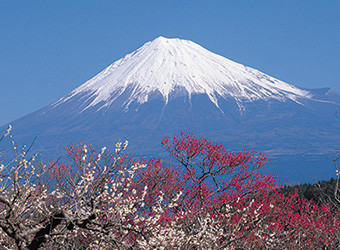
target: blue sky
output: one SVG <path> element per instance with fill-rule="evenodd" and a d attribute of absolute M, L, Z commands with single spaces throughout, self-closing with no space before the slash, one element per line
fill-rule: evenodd
<path fill-rule="evenodd" d="M 0 7 L 0 86 L 1 91 L 0 106 L 0 125 L 10 122 L 55 101 L 92 77 L 114 61 L 159 36 L 189 39 L 216 53 L 235 61 L 260 70 L 279 79 L 300 87 L 309 88 L 331 87 L 340 93 L 340 0 L 310 0 L 300 1 L 270 0 L 266 1 L 242 0 L 228 1 L 172 0 L 136 1 L 124 0 L 120 1 L 106 0 L 1 0 Z"/>

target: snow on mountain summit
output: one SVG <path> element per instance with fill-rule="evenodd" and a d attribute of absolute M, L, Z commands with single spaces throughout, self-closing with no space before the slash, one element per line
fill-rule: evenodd
<path fill-rule="evenodd" d="M 190 98 L 192 94 L 206 94 L 213 103 L 218 107 L 218 98 L 234 98 L 241 108 L 242 103 L 262 99 L 276 99 L 282 101 L 289 99 L 296 101 L 300 97 L 307 97 L 309 92 L 298 88 L 276 79 L 257 70 L 245 66 L 213 53 L 193 42 L 176 38 L 170 39 L 159 37 L 152 41 L 145 43 L 142 47 L 113 63 L 97 75 L 55 103 L 56 106 L 77 95 L 85 94 L 91 101 L 86 108 L 99 104 L 99 108 L 110 106 L 113 102 L 127 90 L 133 90 L 128 93 L 128 98 L 123 105 L 127 109 L 132 101 L 136 101 L 141 104 L 148 101 L 149 96 L 154 93 L 159 92 L 167 103 L 171 93 L 184 89 Z"/>

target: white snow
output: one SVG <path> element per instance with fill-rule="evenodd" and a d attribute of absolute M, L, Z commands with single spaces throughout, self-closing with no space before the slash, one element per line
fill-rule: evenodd
<path fill-rule="evenodd" d="M 209 51 L 193 42 L 176 38 L 170 39 L 159 37 L 154 40 L 145 44 L 134 52 L 115 62 L 91 79 L 54 104 L 58 105 L 79 94 L 85 93 L 94 99 L 86 108 L 101 104 L 99 108 L 109 106 L 127 89 L 133 89 L 132 93 L 123 105 L 126 109 L 132 101 L 142 103 L 147 102 L 149 95 L 157 91 L 161 93 L 167 104 L 170 93 L 181 87 L 187 91 L 189 96 L 199 93 L 207 94 L 212 102 L 218 107 L 218 100 L 219 96 L 223 98 L 233 97 L 241 108 L 243 103 L 260 99 L 267 100 L 272 98 L 282 101 L 289 99 L 297 102 L 299 97 L 308 97 L 309 92 L 298 88 L 276 79 L 257 70 L 232 61 Z"/>

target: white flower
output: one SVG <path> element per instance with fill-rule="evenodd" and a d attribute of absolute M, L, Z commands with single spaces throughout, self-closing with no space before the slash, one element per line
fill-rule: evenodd
<path fill-rule="evenodd" d="M 182 191 L 180 191 L 173 200 L 173 202 L 176 202 L 182 194 Z"/>
<path fill-rule="evenodd" d="M 13 126 L 9 125 L 8 130 L 7 128 L 5 135 L 4 133 L 4 137 L 8 136 L 12 128 L 12 127 Z"/>
<path fill-rule="evenodd" d="M 87 151 L 87 145 L 84 145 L 83 147 L 83 151 L 86 155 Z"/>

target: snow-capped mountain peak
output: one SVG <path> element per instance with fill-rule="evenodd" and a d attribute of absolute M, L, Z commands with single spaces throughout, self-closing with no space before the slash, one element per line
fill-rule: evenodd
<path fill-rule="evenodd" d="M 288 180 L 309 181 L 316 176 L 328 172 L 327 178 L 333 175 L 332 168 L 325 168 L 329 163 L 328 157 L 340 149 L 339 121 L 334 114 L 340 107 L 340 94 L 328 88 L 303 90 L 269 76 L 256 70 L 237 63 L 213 53 L 190 41 L 178 39 L 159 38 L 147 43 L 137 50 L 112 64 L 99 74 L 56 102 L 10 123 L 15 129 L 15 137 L 18 145 L 38 139 L 33 146 L 51 159 L 59 158 L 63 147 L 71 143 L 75 144 L 80 141 L 91 144 L 97 147 L 109 146 L 118 141 L 129 140 L 128 152 L 135 156 L 162 157 L 169 155 L 160 146 L 159 142 L 163 136 L 170 136 L 181 131 L 193 132 L 199 137 L 203 136 L 213 141 L 225 144 L 229 150 L 243 149 L 245 145 L 266 153 L 272 161 L 272 166 L 279 170 L 278 174 Z M 3 126 L 0 130 L 5 131 L 8 126 Z"/>
<path fill-rule="evenodd" d="M 298 88 L 276 79 L 257 70 L 245 66 L 213 53 L 191 41 L 175 38 L 171 39 L 160 37 L 148 42 L 138 49 L 115 62 L 91 79 L 58 101 L 55 105 L 62 103 L 76 95 L 83 94 L 87 95 L 90 102 L 85 109 L 97 105 L 98 109 L 109 106 L 126 91 L 130 91 L 123 105 L 126 109 L 133 100 L 141 104 L 147 102 L 150 95 L 159 92 L 167 103 L 169 99 L 169 95 L 179 90 L 188 94 L 189 98 L 194 94 L 206 94 L 218 108 L 218 98 L 234 98 L 241 108 L 242 103 L 261 99 L 265 100 L 273 98 L 282 101 L 289 99 L 297 101 L 299 97 L 307 97 L 309 92 Z"/>

